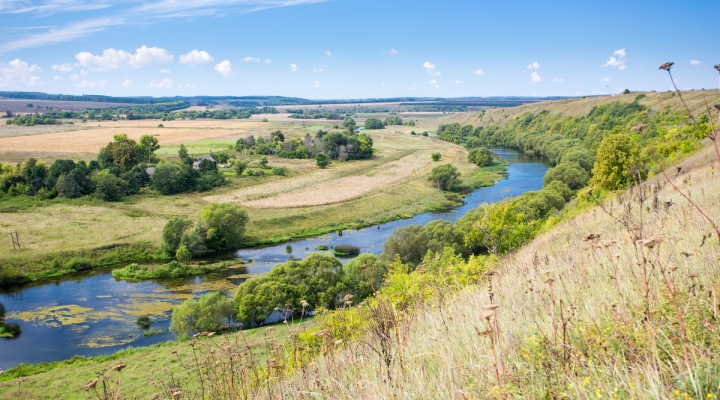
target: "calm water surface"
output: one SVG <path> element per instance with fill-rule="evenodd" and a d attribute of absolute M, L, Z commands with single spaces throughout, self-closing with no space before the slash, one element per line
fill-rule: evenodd
<path fill-rule="evenodd" d="M 410 219 L 400 220 L 356 230 L 346 230 L 341 237 L 336 233 L 300 239 L 288 243 L 238 250 L 234 256 L 252 262 L 245 266 L 194 277 L 136 282 L 117 280 L 110 274 L 111 268 L 99 269 L 59 279 L 55 282 L 28 286 L 0 293 L 0 302 L 4 303 L 8 311 L 7 322 L 18 322 L 24 330 L 20 336 L 11 340 L 0 339 L 0 369 L 7 369 L 24 362 L 31 363 L 68 359 L 75 355 L 90 356 L 112 353 L 129 346 L 143 346 L 174 339 L 168 330 L 171 307 L 187 299 L 214 290 L 223 290 L 229 294 L 251 274 L 267 272 L 275 265 L 293 258 L 300 259 L 312 253 L 317 246 L 326 245 L 350 244 L 360 247 L 362 252 L 380 254 L 386 240 L 397 228 L 412 224 L 425 224 L 434 220 L 447 220 L 453 222 L 481 204 L 494 202 L 519 195 L 527 191 L 540 189 L 547 166 L 538 159 L 527 157 L 508 149 L 492 149 L 509 163 L 508 177 L 493 186 L 478 189 L 465 199 L 465 204 L 451 211 L 420 214 Z M 136 317 L 144 314 L 150 314 L 154 320 L 153 328 L 163 330 L 162 334 L 145 337 L 141 329 L 135 325 Z M 289 244 L 292 248 L 292 254 L 285 250 Z"/>

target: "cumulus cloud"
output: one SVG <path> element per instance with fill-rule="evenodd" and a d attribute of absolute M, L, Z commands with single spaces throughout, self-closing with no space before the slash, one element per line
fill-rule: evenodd
<path fill-rule="evenodd" d="M 430 80 L 429 83 L 431 85 L 435 85 L 437 84 L 437 80 L 433 79 L 434 80 Z"/>
<path fill-rule="evenodd" d="M 74 80 L 75 80 L 79 79 L 79 75 L 78 74 L 74 74 L 70 76 L 69 79 Z"/>
<path fill-rule="evenodd" d="M 215 65 L 214 69 L 225 77 L 229 77 L 232 73 L 232 65 L 230 61 L 226 60 L 225 60 Z"/>
<path fill-rule="evenodd" d="M 269 59 L 265 59 L 265 63 L 271 63 L 273 62 Z"/>
<path fill-rule="evenodd" d="M 564 80 L 564 78 L 554 78 L 553 81 L 556 82 L 563 82 Z"/>
<path fill-rule="evenodd" d="M 703 63 L 700 61 L 691 59 L 690 61 L 690 65 L 695 66 L 699 66 Z"/>
<path fill-rule="evenodd" d="M 542 81 L 542 79 L 537 72 L 532 72 L 530 76 L 531 78 L 531 83 L 538 83 Z"/>
<path fill-rule="evenodd" d="M 290 66 L 290 68 L 292 72 L 296 72 L 298 69 L 297 65 L 293 63 L 291 63 Z"/>
<path fill-rule="evenodd" d="M 540 67 L 539 63 L 537 61 L 532 63 L 527 66 L 527 69 L 533 70 L 534 69 L 539 69 Z"/>
<path fill-rule="evenodd" d="M 78 61 L 80 65 L 91 70 L 96 71 L 110 70 L 124 68 L 132 68 L 136 69 L 155 64 L 159 64 L 172 62 L 175 57 L 162 48 L 154 47 L 149 48 L 144 45 L 138 48 L 134 54 L 121 50 L 117 50 L 110 48 L 103 51 L 102 55 L 94 55 L 88 52 L 79 52 L 75 57 Z"/>
<path fill-rule="evenodd" d="M 82 88 L 87 88 L 102 87 L 106 86 L 107 81 L 103 80 L 98 82 L 89 80 L 83 80 L 78 84 L 76 85 L 77 87 Z"/>
<path fill-rule="evenodd" d="M 34 86 L 40 82 L 40 77 L 34 74 L 42 72 L 42 68 L 36 65 L 31 65 L 19 59 L 16 59 L 7 63 L 0 63 L 0 87 L 14 86 L 18 83 L 22 83 L 28 86 Z"/>
<path fill-rule="evenodd" d="M 262 61 L 258 58 L 256 58 L 249 56 L 246 57 L 241 60 L 244 62 L 259 62 Z"/>
<path fill-rule="evenodd" d="M 89 74 L 90 72 L 86 70 L 82 70 L 81 69 L 80 74 L 84 76 Z"/>
<path fill-rule="evenodd" d="M 161 88 L 170 88 L 173 86 L 174 82 L 173 80 L 167 78 L 163 78 L 160 82 L 156 83 L 152 80 L 149 85 L 150 87 Z"/>
<path fill-rule="evenodd" d="M 427 61 L 423 64 L 423 68 L 425 68 L 428 75 L 434 76 L 438 76 L 442 74 L 438 71 L 435 71 L 436 65 Z"/>
<path fill-rule="evenodd" d="M 68 63 L 64 63 L 60 64 L 57 64 L 52 66 L 52 69 L 57 71 L 64 72 L 71 72 L 72 70 L 72 65 Z"/>
<path fill-rule="evenodd" d="M 126 87 L 131 87 L 132 85 L 132 84 L 131 80 L 127 79 L 124 79 L 123 84 L 122 82 L 122 86 L 128 88 Z"/>
<path fill-rule="evenodd" d="M 56 81 L 61 80 L 63 79 L 58 76 L 54 76 L 53 79 Z"/>
<path fill-rule="evenodd" d="M 160 73 L 166 74 L 171 72 L 167 69 L 162 69 L 161 68 Z"/>
<path fill-rule="evenodd" d="M 326 53 L 326 54 L 328 57 L 332 57 L 332 55 L 333 55 L 331 51 L 328 50 Z"/>
<path fill-rule="evenodd" d="M 481 69 L 479 69 L 475 71 L 474 70 L 473 74 L 478 75 L 483 75 L 485 72 Z"/>
<path fill-rule="evenodd" d="M 605 64 L 601 65 L 601 67 L 618 67 L 619 70 L 623 70 L 627 68 L 626 64 L 626 51 L 623 47 L 623 49 L 615 50 L 613 54 Z"/>
<path fill-rule="evenodd" d="M 610 82 L 610 78 L 609 77 L 605 77 L 605 78 L 600 79 L 601 82 L 606 83 Z"/>
<path fill-rule="evenodd" d="M 205 51 L 199 51 L 195 49 L 186 54 L 180 55 L 178 63 L 194 66 L 209 63 L 215 60 L 210 54 Z"/>
<path fill-rule="evenodd" d="M 315 84 L 314 85 L 315 88 L 318 88 L 320 85 L 319 81 L 316 80 Z"/>
<path fill-rule="evenodd" d="M 321 68 L 317 69 L 313 69 L 312 71 L 316 73 L 320 73 L 323 72 L 323 69 Z"/>
<path fill-rule="evenodd" d="M 399 53 L 396 49 L 392 48 L 391 49 L 389 53 L 389 54 L 393 55 L 397 55 Z"/>
<path fill-rule="evenodd" d="M 186 85 L 180 85 L 181 88 L 192 89 L 190 90 L 197 88 L 193 85 L 189 84 L 184 84 Z"/>
<path fill-rule="evenodd" d="M 465 81 L 457 80 L 455 80 L 455 84 L 465 84 Z"/>

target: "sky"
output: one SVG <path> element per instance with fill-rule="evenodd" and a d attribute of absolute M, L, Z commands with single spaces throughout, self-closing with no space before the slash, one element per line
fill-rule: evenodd
<path fill-rule="evenodd" d="M 675 62 L 672 72 L 680 89 L 718 88 L 718 74 L 712 67 L 720 62 L 712 17 L 720 11 L 720 1 L 624 1 L 425 0 L 0 0 L 0 91 L 32 91 L 69 94 L 97 94 L 117 96 L 276 95 L 320 99 L 377 98 L 396 97 L 529 96 L 572 96 L 616 93 L 625 89 L 666 91 L 671 88 L 667 74 L 657 67 L 667 61 Z"/>

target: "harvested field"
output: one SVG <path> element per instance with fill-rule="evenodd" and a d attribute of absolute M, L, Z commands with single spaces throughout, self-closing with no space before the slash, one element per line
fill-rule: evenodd
<path fill-rule="evenodd" d="M 118 107 L 133 105 L 129 103 L 88 102 L 78 101 L 35 100 L 23 99 L 0 98 L 0 110 L 5 111 L 10 111 L 15 114 L 41 113 L 59 111 L 80 111 L 88 109 Z M 32 103 L 35 107 L 39 106 L 42 108 L 29 108 L 25 106 Z M 53 110 L 45 109 L 52 106 Z"/>
<path fill-rule="evenodd" d="M 258 122 L 196 121 L 171 121 L 163 122 L 164 128 L 157 128 L 157 120 L 143 121 L 124 121 L 99 123 L 97 128 L 81 130 L 40 134 L 29 136 L 17 136 L 0 138 L 0 148 L 6 151 L 49 151 L 75 153 L 80 152 L 92 153 L 96 152 L 113 140 L 114 135 L 124 133 L 137 142 L 142 135 L 149 134 L 157 136 L 161 144 L 172 144 L 231 135 L 236 135 L 257 126 Z"/>

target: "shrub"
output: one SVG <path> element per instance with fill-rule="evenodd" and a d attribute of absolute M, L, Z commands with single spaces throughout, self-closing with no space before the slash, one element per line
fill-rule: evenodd
<path fill-rule="evenodd" d="M 4 337 L 9 338 L 13 338 L 19 335 L 22 331 L 20 325 L 16 323 L 6 323 L 0 327 L 0 338 Z"/>
<path fill-rule="evenodd" d="M 175 258 L 179 261 L 182 262 L 186 262 L 191 260 L 193 255 L 188 249 L 185 244 L 181 244 L 178 248 L 175 254 Z"/>
<path fill-rule="evenodd" d="M 268 161 L 267 157 L 261 157 L 261 158 L 258 162 L 258 166 L 263 169 L 267 168 L 268 162 Z"/>
<path fill-rule="evenodd" d="M 246 169 L 247 169 L 248 163 L 245 161 L 236 161 L 233 166 L 234 169 L 237 175 L 237 176 L 241 176 Z"/>
<path fill-rule="evenodd" d="M 435 161 L 439 161 L 441 158 L 441 153 L 439 152 L 433 152 L 431 156 L 432 160 Z"/>
<path fill-rule="evenodd" d="M 153 321 L 152 320 L 149 315 L 145 314 L 147 315 L 142 315 L 137 318 L 136 322 L 137 326 L 143 329 L 149 329 Z"/>
<path fill-rule="evenodd" d="M 330 162 L 327 156 L 323 153 L 318 153 L 316 156 L 316 165 L 321 168 L 324 169 Z"/>
<path fill-rule="evenodd" d="M 285 168 L 283 167 L 276 167 L 278 166 L 274 167 L 273 166 L 272 171 L 273 175 L 284 176 L 286 172 Z"/>
<path fill-rule="evenodd" d="M 472 162 L 481 167 L 492 165 L 494 157 L 494 155 L 489 149 L 482 147 L 474 148 L 468 152 L 468 161 Z"/>
<path fill-rule="evenodd" d="M 173 308 L 170 327 L 170 331 L 178 336 L 186 336 L 193 333 L 206 331 L 211 332 L 215 332 L 221 329 L 224 320 L 231 321 L 233 312 L 233 302 L 219 291 L 202 295 L 197 302 L 191 298 L 180 305 Z"/>
<path fill-rule="evenodd" d="M 238 248 L 242 242 L 246 224 L 248 220 L 248 216 L 246 211 L 232 204 L 222 204 L 212 203 L 205 208 L 200 216 L 200 224 L 207 233 L 205 237 L 205 244 L 210 248 L 216 250 L 225 250 Z"/>
<path fill-rule="evenodd" d="M 444 191 L 458 191 L 460 188 L 460 182 L 459 178 L 460 174 L 456 168 L 450 164 L 445 164 L 434 167 L 428 179 L 432 182 L 435 187 Z"/>
<path fill-rule="evenodd" d="M 589 175 L 579 164 L 572 162 L 564 162 L 552 168 L 547 171 L 543 180 L 544 185 L 550 184 L 551 182 L 558 181 L 565 183 L 571 190 L 577 190 L 587 185 L 590 179 Z"/>
<path fill-rule="evenodd" d="M 386 126 L 384 124 L 381 120 L 374 118 L 370 118 L 365 121 L 365 128 L 368 129 L 382 129 Z"/>
<path fill-rule="evenodd" d="M 334 249 L 334 254 L 342 256 L 352 256 L 359 255 L 360 253 L 360 247 L 344 244 L 339 244 L 341 245 L 336 245 Z"/>
<path fill-rule="evenodd" d="M 644 93 L 640 93 L 642 94 L 638 94 L 635 98 L 635 101 L 638 101 L 647 97 Z"/>
<path fill-rule="evenodd" d="M 71 269 L 77 271 L 81 271 L 88 270 L 95 267 L 96 265 L 94 262 L 88 259 L 80 257 L 72 257 L 65 266 L 66 269 Z"/>
<path fill-rule="evenodd" d="M 315 246 L 315 250 L 320 251 L 326 251 L 330 248 L 326 245 L 320 245 L 316 247 Z"/>
<path fill-rule="evenodd" d="M 367 254 L 361 254 L 343 266 L 343 280 L 349 293 L 353 295 L 356 303 L 371 295 L 376 291 L 380 289 L 388 272 L 387 265 L 380 261 L 376 255 Z"/>
<path fill-rule="evenodd" d="M 174 256 L 180 245 L 184 233 L 194 225 L 191 221 L 182 219 L 177 217 L 172 217 L 165 225 L 162 232 L 163 241 L 162 250 L 169 256 Z"/>
<path fill-rule="evenodd" d="M 412 265 L 417 265 L 423 258 L 427 252 L 428 248 L 429 240 L 428 236 L 422 225 L 409 225 L 397 229 L 389 239 L 385 242 L 383 251 L 379 259 L 385 262 L 392 262 L 396 256 L 400 256 L 401 261 Z"/>

